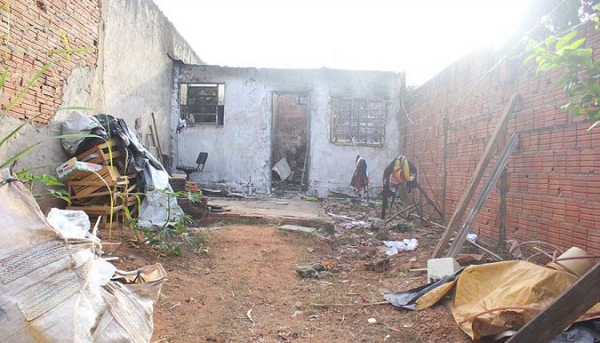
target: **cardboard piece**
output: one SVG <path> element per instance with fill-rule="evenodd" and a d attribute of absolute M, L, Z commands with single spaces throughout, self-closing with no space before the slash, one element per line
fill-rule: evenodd
<path fill-rule="evenodd" d="M 59 179 L 62 181 L 78 180 L 83 178 L 87 176 L 91 173 L 96 173 L 100 171 L 103 167 L 102 165 L 91 163 L 79 161 L 74 157 L 62 164 L 56 168 L 56 173 Z"/>

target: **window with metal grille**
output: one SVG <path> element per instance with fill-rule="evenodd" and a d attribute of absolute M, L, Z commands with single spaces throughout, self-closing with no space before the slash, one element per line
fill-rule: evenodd
<path fill-rule="evenodd" d="M 206 84 L 189 84 L 180 84 L 180 103 L 182 118 L 186 120 L 188 125 L 209 125 L 224 126 L 224 95 L 225 85 L 216 83 Z"/>
<path fill-rule="evenodd" d="M 333 112 L 330 139 L 331 143 L 343 145 L 353 143 L 359 145 L 383 146 L 385 137 L 385 124 L 387 109 L 387 102 L 380 100 L 372 100 L 360 98 L 333 98 L 332 105 Z"/>

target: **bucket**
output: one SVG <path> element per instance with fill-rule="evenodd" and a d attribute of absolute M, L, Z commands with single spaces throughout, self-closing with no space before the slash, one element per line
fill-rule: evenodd
<path fill-rule="evenodd" d="M 592 258 L 568 259 L 560 261 L 561 259 L 568 258 L 584 257 L 589 255 L 585 250 L 575 247 L 571 247 L 565 252 L 557 258 L 557 261 L 550 262 L 545 266 L 553 269 L 566 271 L 579 277 L 581 277 L 595 265 L 595 260 Z"/>

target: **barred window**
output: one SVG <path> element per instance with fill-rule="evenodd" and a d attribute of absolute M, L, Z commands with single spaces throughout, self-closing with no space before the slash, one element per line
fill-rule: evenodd
<path fill-rule="evenodd" d="M 358 145 L 383 146 L 385 137 L 385 125 L 387 109 L 387 102 L 380 100 L 372 100 L 360 98 L 334 98 L 332 102 L 333 111 L 330 140 L 332 143 L 342 145 L 354 143 Z"/>
<path fill-rule="evenodd" d="M 186 120 L 188 125 L 209 125 L 224 126 L 224 97 L 225 85 L 216 83 L 210 84 L 180 84 L 180 102 L 182 118 Z"/>

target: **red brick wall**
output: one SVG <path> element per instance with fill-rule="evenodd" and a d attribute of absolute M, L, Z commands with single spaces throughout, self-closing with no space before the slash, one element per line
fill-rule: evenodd
<path fill-rule="evenodd" d="M 594 122 L 581 117 L 573 117 L 558 108 L 566 102 L 563 90 L 555 84 L 563 72 L 559 70 L 537 75 L 534 63 L 523 65 L 524 53 L 515 58 L 501 61 L 501 55 L 489 52 L 471 55 L 451 66 L 411 94 L 408 101 L 410 117 L 414 125 L 405 120 L 402 126 L 402 143 L 408 156 L 416 160 L 419 165 L 423 187 L 432 193 L 438 203 L 445 205 L 446 224 L 451 217 L 470 179 L 497 122 L 511 95 L 518 91 L 523 97 L 508 121 L 507 136 L 514 132 L 519 132 L 520 140 L 509 161 L 506 199 L 505 234 L 507 239 L 515 238 L 519 241 L 540 240 L 566 247 L 577 246 L 595 254 L 600 254 L 600 217 L 594 213 L 600 213 L 600 128 L 588 132 L 587 128 Z M 492 192 L 472 231 L 479 234 L 483 243 L 493 246 L 505 247 L 501 241 L 500 182 Z M 590 26 L 579 29 L 580 34 L 588 36 L 587 46 L 597 46 L 600 41 L 600 34 Z M 476 194 L 480 191 L 495 162 L 495 157 L 491 162 Z M 444 143 L 444 117 L 448 120 L 446 145 Z M 444 190 L 444 173 L 448 176 Z"/>
<path fill-rule="evenodd" d="M 97 59 L 98 36 L 101 14 L 100 0 L 80 0 L 76 1 L 60 0 L 14 0 L 0 9 L 0 63 L 3 69 L 8 69 L 8 75 L 1 92 L 2 99 L 1 106 L 2 111 L 6 111 L 7 107 L 45 65 L 55 58 L 60 58 L 46 70 L 25 94 L 19 103 L 8 111 L 8 115 L 22 119 L 28 119 L 40 115 L 35 121 L 46 124 L 53 115 L 52 111 L 60 107 L 64 82 L 68 78 L 71 68 L 85 66 L 95 66 Z M 89 48 L 89 51 L 73 53 L 69 62 L 65 56 L 48 53 L 53 50 L 67 50 L 64 34 L 71 49 Z"/>

